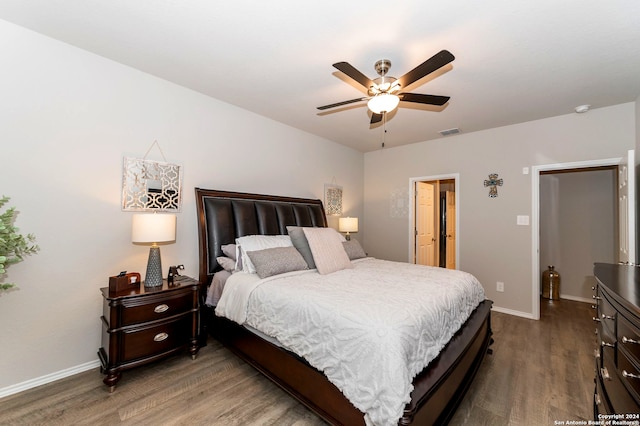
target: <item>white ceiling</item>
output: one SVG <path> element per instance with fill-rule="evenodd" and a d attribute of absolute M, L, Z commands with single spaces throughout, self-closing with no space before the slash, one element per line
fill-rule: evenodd
<path fill-rule="evenodd" d="M 595 108 L 633 101 L 640 95 L 640 0 L 535 0 L 381 1 L 329 0 L 319 1 L 283 0 L 261 1 L 251 0 L 1 0 L 0 19 L 6 20 L 278 121 L 365 152 L 381 148 L 382 125 L 371 126 L 365 101 L 330 113 L 321 113 L 315 107 L 365 95 L 331 65 L 345 60 L 371 78 L 376 77 L 373 65 L 379 58 L 391 59 L 392 65 L 389 75 L 399 77 L 444 48 L 457 57 L 437 78 L 426 77 L 408 88 L 410 92 L 452 96 L 447 106 L 439 112 L 404 103 L 387 121 L 386 147 L 440 138 L 438 131 L 458 127 L 464 133 L 570 113 L 577 105 L 588 104 Z"/>

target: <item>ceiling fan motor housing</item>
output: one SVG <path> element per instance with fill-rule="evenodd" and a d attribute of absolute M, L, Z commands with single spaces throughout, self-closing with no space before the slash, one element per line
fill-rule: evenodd
<path fill-rule="evenodd" d="M 390 60 L 386 59 L 381 59 L 376 62 L 374 66 L 377 73 L 379 76 L 384 77 L 392 65 Z"/>

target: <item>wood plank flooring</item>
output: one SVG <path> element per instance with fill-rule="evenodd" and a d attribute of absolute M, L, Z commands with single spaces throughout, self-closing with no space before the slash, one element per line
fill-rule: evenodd
<path fill-rule="evenodd" d="M 282 425 L 325 425 L 323 421 L 211 338 L 195 361 L 185 354 L 125 372 L 114 393 L 109 393 L 97 368 L 71 377 L 0 399 L 0 425 Z M 535 321 L 493 312 L 492 321 L 494 336 L 493 354 L 487 356 L 475 380 L 452 421 L 451 425 L 553 425 L 555 420 L 586 420 L 591 419 L 594 375 L 593 350 L 596 346 L 592 313 L 589 304 L 564 300 L 551 303 L 543 300 L 541 304 L 541 321 Z"/>

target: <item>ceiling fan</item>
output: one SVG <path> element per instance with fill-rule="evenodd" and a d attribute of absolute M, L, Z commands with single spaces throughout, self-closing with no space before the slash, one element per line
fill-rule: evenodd
<path fill-rule="evenodd" d="M 402 92 L 402 89 L 408 86 L 453 61 L 455 57 L 447 50 L 443 50 L 438 53 L 398 79 L 386 75 L 391 66 L 391 61 L 384 59 L 375 62 L 375 69 L 379 77 L 371 80 L 353 66 L 346 62 L 339 62 L 332 65 L 334 67 L 367 89 L 368 96 L 317 107 L 319 111 L 367 100 L 368 108 L 372 111 L 371 124 L 381 121 L 384 114 L 392 111 L 398 106 L 400 101 L 442 106 L 451 98 L 447 96 L 430 95 Z"/>

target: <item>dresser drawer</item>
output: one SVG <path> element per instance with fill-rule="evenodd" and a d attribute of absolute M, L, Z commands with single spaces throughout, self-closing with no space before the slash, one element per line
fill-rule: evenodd
<path fill-rule="evenodd" d="M 605 334 L 610 342 L 615 341 L 615 323 L 617 315 L 617 311 L 615 309 L 609 301 L 604 293 L 600 293 L 601 298 L 598 303 L 598 310 L 597 308 L 599 323 L 602 325 L 601 336 Z"/>
<path fill-rule="evenodd" d="M 174 320 L 148 327 L 132 328 L 121 331 L 122 335 L 122 343 L 121 347 L 123 352 L 120 358 L 122 362 L 126 362 L 154 355 L 159 355 L 171 350 L 176 349 L 188 343 L 191 333 L 192 319 L 192 315 L 187 314 Z"/>
<path fill-rule="evenodd" d="M 625 385 L 623 384 L 621 374 L 616 368 L 613 360 L 612 351 L 608 354 L 605 350 L 603 357 L 603 368 L 599 370 L 597 376 L 601 377 L 604 393 L 611 406 L 613 413 L 634 413 L 638 411 L 638 406 L 635 400 L 629 393 Z M 604 376 L 608 374 L 608 378 Z"/>
<path fill-rule="evenodd" d="M 159 320 L 187 312 L 192 309 L 194 304 L 193 300 L 194 296 L 193 291 L 181 292 L 172 297 L 152 298 L 142 300 L 143 303 L 125 303 L 122 308 L 120 326 L 125 326 L 137 324 L 145 322 Z M 140 302 L 142 299 L 136 299 L 131 302 Z"/>
<path fill-rule="evenodd" d="M 618 371 L 621 377 L 621 379 L 626 385 L 634 399 L 640 404 L 640 369 L 631 362 L 623 352 L 619 352 L 618 357 Z"/>
<path fill-rule="evenodd" d="M 613 412 L 610 405 L 603 387 L 602 380 L 598 373 L 595 380 L 596 383 L 594 395 L 594 419 L 598 419 L 600 414 L 609 414 Z"/>
<path fill-rule="evenodd" d="M 639 366 L 640 364 L 640 330 L 628 321 L 621 315 L 618 318 L 618 335 L 617 339 L 619 347 L 623 347 L 624 349 Z"/>

